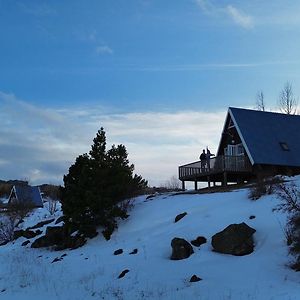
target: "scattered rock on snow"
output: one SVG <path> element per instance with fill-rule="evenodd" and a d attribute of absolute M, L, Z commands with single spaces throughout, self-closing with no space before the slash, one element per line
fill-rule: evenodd
<path fill-rule="evenodd" d="M 135 248 L 132 252 L 128 253 L 131 255 L 137 254 L 138 253 L 138 249 Z"/>
<path fill-rule="evenodd" d="M 14 233 L 14 240 L 18 239 L 20 237 L 24 237 L 28 239 L 30 239 L 36 237 L 36 236 L 41 234 L 43 232 L 40 230 L 33 231 L 31 230 L 28 229 L 24 230 L 15 230 Z"/>
<path fill-rule="evenodd" d="M 194 275 L 190 278 L 190 282 L 197 282 L 203 280 L 196 275 Z"/>
<path fill-rule="evenodd" d="M 45 225 L 46 225 L 54 221 L 56 219 L 52 218 L 54 219 L 50 219 L 48 220 L 42 221 L 31 227 L 26 228 L 28 229 L 34 229 L 42 227 Z"/>
<path fill-rule="evenodd" d="M 61 261 L 63 258 L 59 257 L 61 258 L 57 257 L 50 263 L 53 263 Z"/>
<path fill-rule="evenodd" d="M 251 219 L 257 218 L 253 215 L 252 215 L 248 218 Z"/>
<path fill-rule="evenodd" d="M 130 270 L 126 269 L 122 271 L 118 277 L 119 278 L 123 278 L 129 271 Z"/>
<path fill-rule="evenodd" d="M 198 236 L 196 239 L 191 241 L 191 244 L 196 247 L 199 247 L 203 244 L 207 242 L 207 239 L 206 238 L 202 236 Z"/>
<path fill-rule="evenodd" d="M 171 241 L 172 251 L 171 260 L 179 260 L 188 258 L 190 255 L 194 253 L 193 249 L 189 242 L 182 238 L 178 238 L 176 237 Z"/>
<path fill-rule="evenodd" d="M 174 220 L 175 224 L 177 222 L 187 215 L 187 212 L 185 212 L 180 214 L 178 214 L 175 218 L 175 222 Z"/>
<path fill-rule="evenodd" d="M 212 238 L 212 245 L 215 251 L 217 252 L 234 255 L 239 256 L 246 255 L 252 253 L 254 248 L 254 244 L 252 236 L 256 231 L 256 230 L 250 227 L 244 223 L 238 224 L 232 224 L 228 226 L 222 231 L 216 234 Z"/>
<path fill-rule="evenodd" d="M 119 249 L 115 251 L 114 250 L 114 255 L 119 255 L 123 253 L 123 249 Z"/>

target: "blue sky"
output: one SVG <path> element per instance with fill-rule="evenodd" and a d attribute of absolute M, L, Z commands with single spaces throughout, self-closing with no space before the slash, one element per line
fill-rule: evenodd
<path fill-rule="evenodd" d="M 129 1 L 94 0 L 84 1 L 16 1 L 0 0 L 0 110 L 1 120 L 0 153 L 0 176 L 5 179 L 12 178 L 29 178 L 34 184 L 43 181 L 60 182 L 69 165 L 77 155 L 88 150 L 97 129 L 104 124 L 110 143 L 124 143 L 137 170 L 154 184 L 158 184 L 177 172 L 177 165 L 198 159 L 198 154 L 202 147 L 209 145 L 215 152 L 227 106 L 254 107 L 256 91 L 263 89 L 267 106 L 275 110 L 279 92 L 287 81 L 291 82 L 296 96 L 300 94 L 300 39 L 300 1 L 285 0 L 263 1 L 188 0 L 176 1 L 135 0 Z"/>

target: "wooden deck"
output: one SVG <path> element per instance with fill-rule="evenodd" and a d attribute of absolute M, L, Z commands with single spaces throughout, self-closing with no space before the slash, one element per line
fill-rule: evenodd
<path fill-rule="evenodd" d="M 192 181 L 215 182 L 220 182 L 227 181 L 224 183 L 231 182 L 238 182 L 252 176 L 252 166 L 249 160 L 246 156 L 216 156 L 218 157 L 211 158 L 209 164 L 207 163 L 201 167 L 201 162 L 199 161 L 180 166 L 179 167 L 179 179 L 184 182 L 185 181 Z"/>

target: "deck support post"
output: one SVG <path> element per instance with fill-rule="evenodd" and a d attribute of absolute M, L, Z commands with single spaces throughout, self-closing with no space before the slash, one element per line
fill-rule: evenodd
<path fill-rule="evenodd" d="M 216 186 L 216 182 L 214 180 L 213 182 L 213 186 L 215 187 Z"/>
<path fill-rule="evenodd" d="M 185 191 L 185 182 L 186 181 L 182 180 L 182 190 Z"/>
<path fill-rule="evenodd" d="M 209 189 L 211 187 L 210 176 L 207 176 L 208 185 Z"/>
<path fill-rule="evenodd" d="M 226 186 L 227 186 L 227 172 L 224 172 L 223 175 L 223 185 Z"/>
<path fill-rule="evenodd" d="M 198 187 L 197 186 L 197 179 L 196 181 L 195 179 L 194 184 L 195 191 L 197 191 Z"/>

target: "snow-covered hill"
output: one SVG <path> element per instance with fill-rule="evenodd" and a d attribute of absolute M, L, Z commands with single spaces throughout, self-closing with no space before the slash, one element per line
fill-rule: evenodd
<path fill-rule="evenodd" d="M 284 299 L 289 300 L 300 299 L 299 287 L 300 281 L 299 274 L 286 267 L 290 260 L 283 232 L 286 217 L 283 213 L 271 212 L 278 202 L 275 196 L 265 196 L 257 201 L 248 200 L 248 189 L 224 193 L 179 195 L 166 194 L 147 200 L 145 196 L 137 198 L 128 219 L 120 223 L 118 231 L 114 233 L 110 241 L 106 241 L 101 235 L 91 240 L 83 247 L 75 250 L 54 252 L 44 249 L 32 249 L 28 246 L 21 246 L 25 239 L 21 238 L 10 244 L 0 247 L 0 300 L 16 300 L 39 299 L 50 300 L 59 299 L 63 300 L 104 299 L 192 299 L 238 299 Z M 239 257 L 213 252 L 210 242 L 213 234 L 220 231 L 230 224 L 244 222 L 258 231 L 254 234 L 255 250 L 252 254 Z M 199 248 L 194 247 L 195 253 L 187 259 L 178 261 L 170 261 L 171 250 L 170 241 L 175 237 L 181 237 L 190 241 L 201 235 L 209 240 Z M 25 221 L 24 227 L 49 217 L 45 209 L 39 209 Z M 188 215 L 178 222 L 174 223 L 175 215 L 186 211 Z M 194 274 L 201 277 L 202 281 L 190 283 L 189 279 Z M 118 280 L 119 274 L 126 269 L 130 270 L 124 277 Z M 123 254 L 115 256 L 113 251 L 123 248 Z M 135 248 L 139 249 L 137 254 L 128 254 Z M 62 260 L 52 263 L 54 258 L 62 256 Z M 253 214 L 255 219 L 248 219 Z"/>

